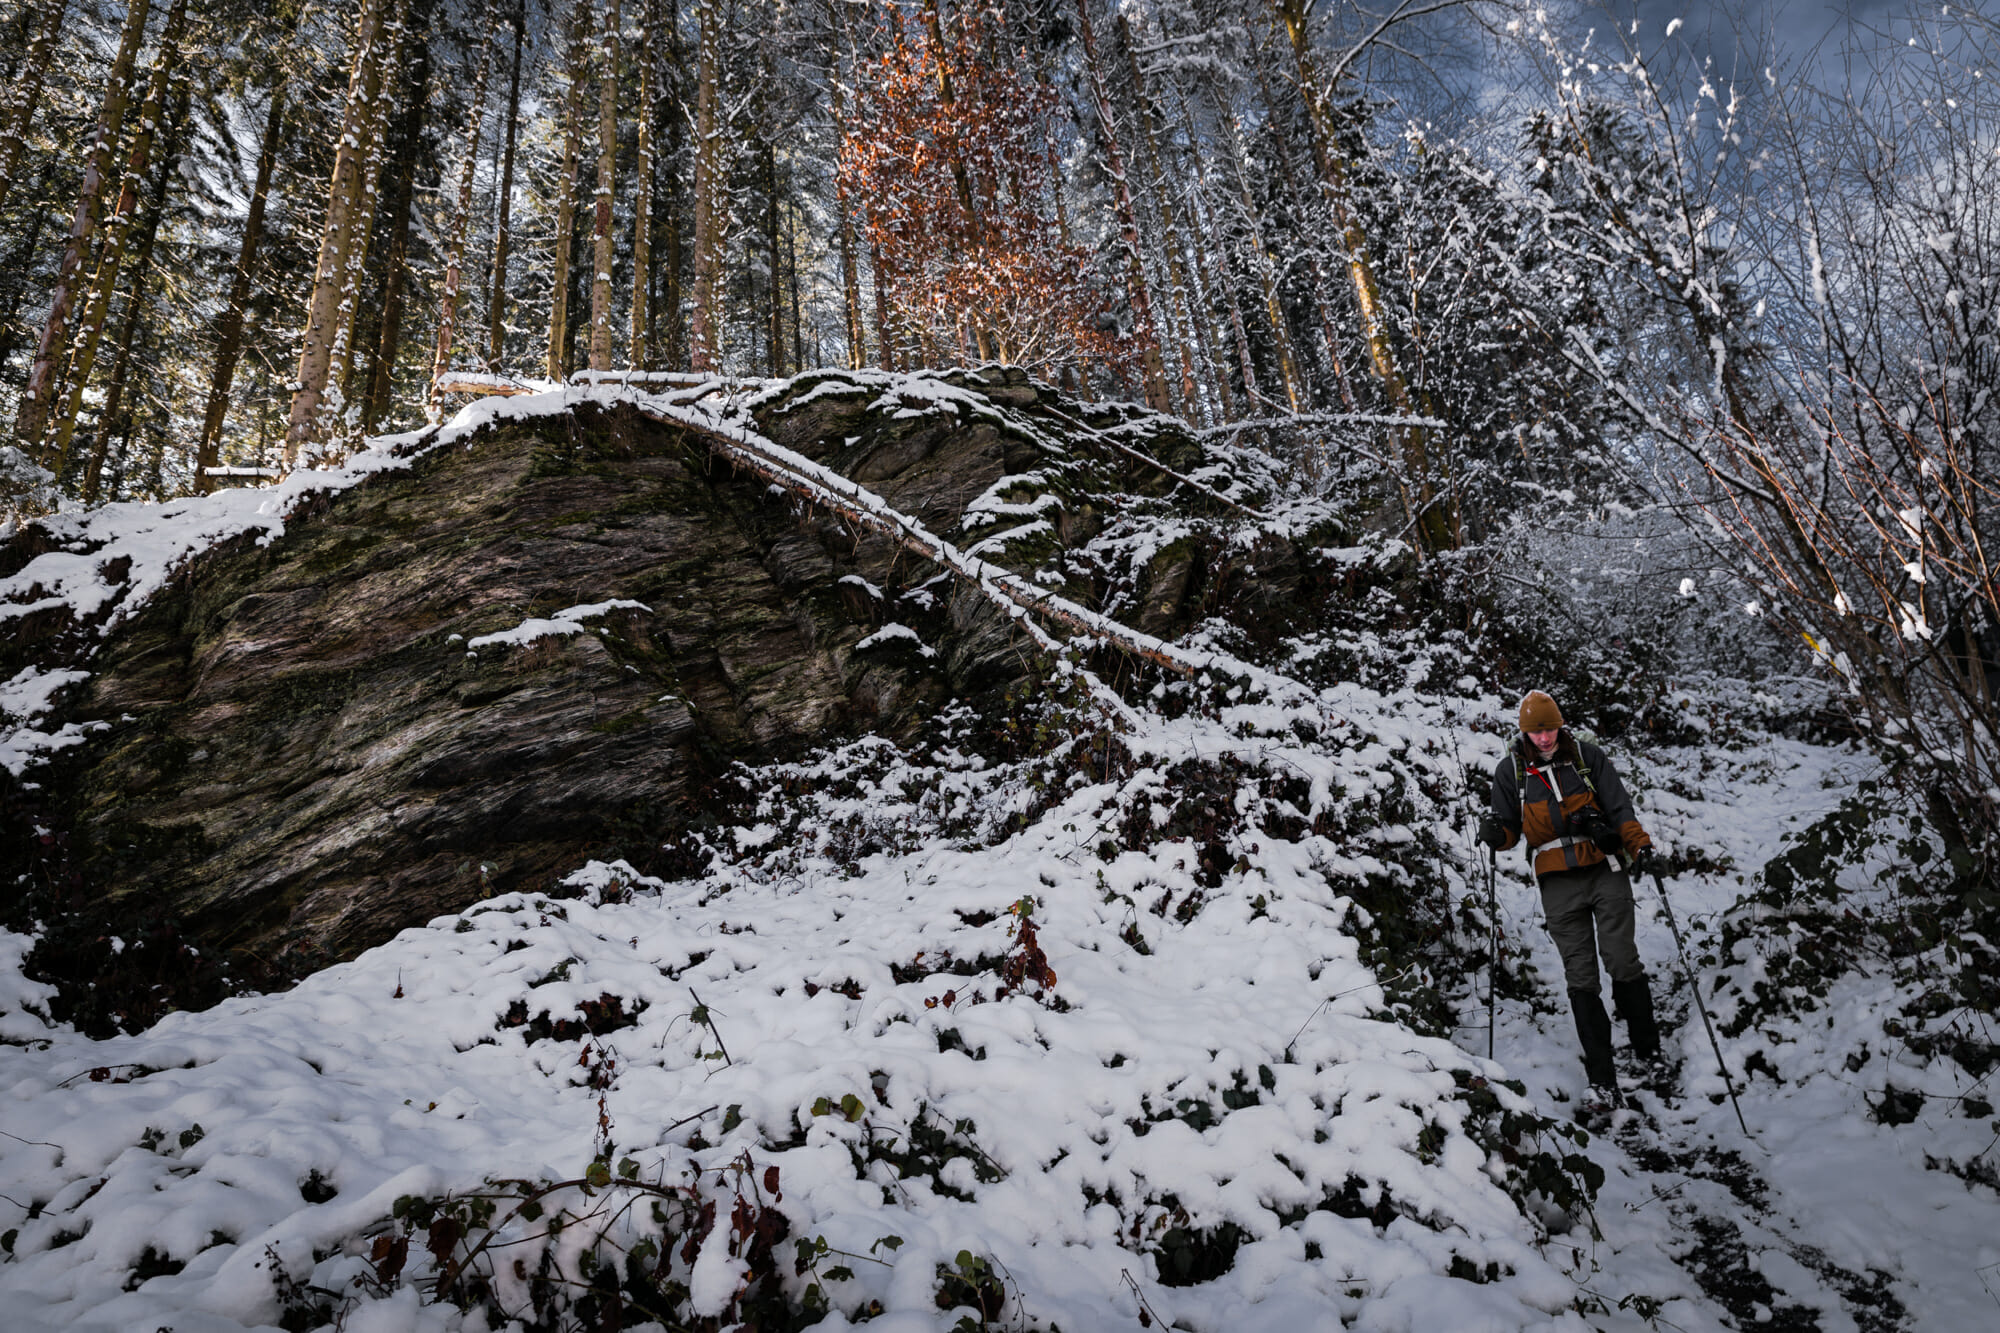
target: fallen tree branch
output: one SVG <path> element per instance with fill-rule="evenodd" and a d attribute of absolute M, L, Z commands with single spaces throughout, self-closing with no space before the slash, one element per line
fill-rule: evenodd
<path fill-rule="evenodd" d="M 963 552 L 895 509 L 874 493 L 747 429 L 701 411 L 638 402 L 640 414 L 701 434 L 714 452 L 783 489 L 895 541 L 901 547 L 955 573 L 998 602 L 1008 603 L 1010 617 L 1023 624 L 1021 612 L 1043 617 L 1085 635 L 1111 643 L 1129 653 L 1188 678 L 1214 669 L 1253 678 L 1268 675 L 1247 664 L 1213 654 L 1191 654 L 1031 585 L 1019 575 Z M 1030 631 L 1042 647 L 1059 651 L 1061 644 L 1036 627 Z"/>

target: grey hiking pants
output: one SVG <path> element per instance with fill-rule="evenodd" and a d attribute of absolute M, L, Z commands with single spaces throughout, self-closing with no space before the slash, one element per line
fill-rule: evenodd
<path fill-rule="evenodd" d="M 1575 870 L 1542 875 L 1539 886 L 1548 929 L 1561 955 L 1567 989 L 1599 993 L 1598 957 L 1600 953 L 1613 982 L 1639 980 L 1646 975 L 1635 944 L 1635 902 L 1629 877 L 1606 862 Z"/>

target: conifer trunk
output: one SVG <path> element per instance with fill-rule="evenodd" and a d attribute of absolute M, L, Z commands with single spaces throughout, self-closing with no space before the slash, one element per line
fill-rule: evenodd
<path fill-rule="evenodd" d="M 780 252 L 780 207 L 774 145 L 767 135 L 761 146 L 761 167 L 766 199 L 764 238 L 767 261 L 767 344 L 767 373 L 774 378 L 784 375 L 783 343 L 784 339 L 782 296 L 782 256 Z"/>
<path fill-rule="evenodd" d="M 1330 106 L 1311 51 L 1307 26 L 1310 0 L 1273 0 L 1291 46 L 1297 79 L 1307 109 L 1309 136 L 1325 199 L 1340 233 L 1372 372 L 1396 414 L 1411 418 L 1418 416 L 1418 404 L 1399 363 L 1370 250 L 1369 239 L 1352 204 L 1347 176 L 1349 165 L 1339 146 Z M 1408 424 L 1391 429 L 1402 462 L 1405 505 L 1420 548 L 1433 552 L 1451 547 L 1455 525 L 1446 509 L 1437 505 L 1430 477 L 1428 433 L 1424 426 Z"/>
<path fill-rule="evenodd" d="M 1184 339 L 1179 341 L 1183 393 L 1191 411 L 1202 401 L 1197 381 L 1196 353 L 1203 367 L 1212 371 L 1216 358 L 1198 292 L 1190 283 L 1184 256 L 1184 231 L 1168 188 L 1160 144 L 1159 113 L 1150 95 L 1126 15 L 1121 11 L 1116 18 L 1119 41 L 1125 54 L 1135 97 L 1143 147 L 1159 207 L 1170 285 L 1169 302 L 1194 334 L 1195 347 L 1191 350 Z M 1226 388 L 1220 399 L 1225 420 L 1233 418 L 1232 406 Z"/>
<path fill-rule="evenodd" d="M 633 226 L 633 283 L 627 359 L 634 368 L 647 371 L 653 368 L 652 327 L 652 267 L 651 238 L 652 192 L 655 169 L 652 128 L 654 120 L 654 60 L 653 29 L 656 19 L 654 0 L 645 0 L 636 57 L 639 67 L 639 105 L 635 129 L 636 134 L 635 187 Z"/>
<path fill-rule="evenodd" d="M 484 117 L 487 81 L 491 62 L 492 28 L 491 5 L 489 0 L 481 7 L 481 39 L 465 137 L 466 147 L 460 175 L 452 234 L 448 244 L 428 401 L 428 416 L 436 420 L 442 397 L 437 386 L 448 369 L 456 338 L 457 314 L 472 207 L 474 182 Z"/>
<path fill-rule="evenodd" d="M 594 196 L 593 265 L 591 289 L 591 326 L 588 355 L 592 371 L 610 371 L 612 364 L 612 276 L 614 248 L 612 231 L 616 157 L 619 66 L 618 34 L 620 13 L 619 0 L 610 0 L 601 37 L 598 130 L 597 180 Z"/>
<path fill-rule="evenodd" d="M 844 172 L 834 172 L 846 334 L 848 343 L 847 362 L 848 369 L 861 369 L 866 363 L 865 333 L 858 271 L 858 259 L 852 205 Z M 830 58 L 833 64 L 827 80 L 836 135 L 835 156 L 836 163 L 844 156 L 848 130 L 842 74 L 837 50 Z M 828 0 L 829 15 L 852 64 L 855 58 L 841 0 Z"/>
<path fill-rule="evenodd" d="M 689 321 L 690 365 L 696 373 L 709 373 L 721 368 L 717 302 L 722 256 L 721 238 L 724 225 L 724 193 L 720 175 L 726 160 L 720 125 L 721 27 L 716 0 L 697 0 L 699 24 L 695 137 L 693 290 Z"/>
<path fill-rule="evenodd" d="M 357 333 L 362 305 L 361 293 L 374 238 L 382 170 L 385 157 L 390 113 L 396 101 L 388 73 L 395 72 L 397 83 L 403 82 L 403 62 L 410 22 L 411 0 L 398 0 L 388 30 L 389 45 L 384 58 L 384 81 L 367 126 L 367 147 L 362 159 L 361 190 L 348 257 L 344 320 L 333 351 L 328 383 L 339 385 L 344 404 L 354 402 L 355 359 L 358 349 Z"/>
<path fill-rule="evenodd" d="M 422 151 L 431 69 L 426 42 L 418 41 L 414 45 L 412 85 L 398 136 L 396 175 L 389 219 L 390 253 L 386 263 L 378 335 L 368 366 L 362 416 L 364 433 L 373 431 L 390 406 L 410 283 L 408 251 L 414 206 L 416 168 Z"/>
<path fill-rule="evenodd" d="M 1135 335 L 1139 343 L 1145 396 L 1149 407 L 1162 412 L 1171 410 L 1158 331 L 1155 324 L 1141 254 L 1137 219 L 1122 153 L 1116 133 L 1114 114 L 1101 68 L 1087 0 L 1075 0 L 1086 73 L 1098 120 L 1120 234 L 1120 244 L 1126 255 L 1127 298 L 1133 313 Z"/>
<path fill-rule="evenodd" d="M 37 110 L 56 39 L 61 30 L 66 10 L 66 0 L 41 0 L 41 28 L 34 29 L 32 11 L 23 14 L 30 21 L 27 30 L 35 33 L 22 67 L 13 83 L 4 109 L 0 109 L 0 206 L 5 204 L 23 155 L 26 138 Z"/>
<path fill-rule="evenodd" d="M 879 245 L 871 238 L 870 242 L 876 336 L 881 369 L 892 373 L 897 369 L 889 306 L 886 294 L 887 278 Z"/>
<path fill-rule="evenodd" d="M 562 165 L 551 271 L 551 310 L 546 365 L 548 378 L 560 382 L 568 373 L 568 315 L 571 280 L 570 273 L 575 224 L 575 202 L 579 175 L 581 99 L 584 0 L 574 0 L 571 13 L 568 56 L 570 83 L 565 104 Z"/>
<path fill-rule="evenodd" d="M 20 400 L 14 432 L 22 450 L 32 453 L 40 447 L 48 421 L 59 359 L 65 350 L 69 319 L 76 296 L 76 285 L 101 217 L 105 183 L 129 103 L 133 67 L 149 13 L 149 0 L 129 0 L 119 46 L 109 73 L 92 144 L 87 157 L 68 241 L 54 277 L 51 304 Z"/>
<path fill-rule="evenodd" d="M 96 273 L 76 322 L 65 389 L 51 396 L 61 404 L 54 418 L 53 470 L 59 477 L 66 466 L 83 395 L 94 366 L 101 336 L 125 256 L 126 242 L 137 216 L 165 100 L 169 76 L 178 59 L 178 46 L 185 29 L 186 0 L 174 0 L 165 23 L 144 102 L 140 105 L 120 193 L 103 230 Z"/>
<path fill-rule="evenodd" d="M 125 401 L 133 359 L 132 351 L 138 326 L 146 306 L 146 294 L 157 238 L 164 216 L 176 159 L 184 136 L 191 104 L 188 90 L 183 84 L 176 95 L 146 209 L 146 221 L 132 249 L 131 281 L 122 327 L 90 458 L 84 478 L 82 497 L 86 504 L 97 502 L 112 432 L 128 412 Z"/>
<path fill-rule="evenodd" d="M 226 419 L 233 379 L 242 349 L 244 326 L 258 248 L 262 237 L 266 207 L 283 121 L 288 81 L 283 73 L 272 88 L 256 169 L 256 176 L 226 305 L 218 323 L 217 349 L 205 406 L 202 430 L 197 449 L 196 488 L 202 494 L 214 490 L 214 480 L 206 470 L 218 465 L 221 433 Z"/>
<path fill-rule="evenodd" d="M 367 163 L 377 102 L 381 102 L 391 36 L 386 0 L 364 0 L 356 25 L 355 52 L 339 140 L 328 188 L 328 205 L 305 322 L 300 360 L 289 414 L 283 456 L 286 469 L 295 466 L 302 448 L 324 435 L 323 407 L 329 380 L 344 361 L 336 346 L 346 326 L 343 304 L 352 305 L 354 295 L 348 262 L 355 249 L 356 231 L 365 231 L 371 218 L 365 217 Z"/>
<path fill-rule="evenodd" d="M 509 84 L 504 152 L 498 187 L 498 201 L 489 320 L 487 368 L 489 373 L 499 373 L 504 358 L 511 209 L 519 114 L 521 66 L 525 24 L 525 3 L 518 5 L 513 18 L 513 51 Z"/>

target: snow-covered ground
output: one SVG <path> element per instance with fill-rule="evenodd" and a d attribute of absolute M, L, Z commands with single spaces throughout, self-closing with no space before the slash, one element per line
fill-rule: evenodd
<path fill-rule="evenodd" d="M 1665 1301 L 1659 1324 L 1691 1330 L 1729 1326 L 1715 1302 L 1702 1300 L 1695 1269 L 1737 1265 L 1723 1250 L 1740 1243 L 1769 1293 L 1735 1279 L 1738 1322 L 1823 1330 L 2000 1328 L 2000 1205 L 1993 1190 L 1927 1167 L 1927 1159 L 1991 1157 L 2000 1127 L 1966 1112 L 1962 1099 L 1977 1083 L 1950 1060 L 1919 1061 L 1882 1032 L 1911 996 L 1886 975 L 1851 975 L 1835 983 L 1824 1006 L 1800 1020 L 1721 1039 L 1752 1137 L 1740 1130 L 1700 1019 L 1690 1006 L 1670 930 L 1652 882 L 1639 885 L 1639 943 L 1664 1013 L 1681 1024 L 1666 1040 L 1683 1058 L 1680 1095 L 1667 1102 L 1646 1091 L 1594 1151 L 1610 1170 L 1596 1209 L 1604 1241 L 1550 1249 L 1573 1279 L 1612 1306 L 1636 1296 Z M 1643 820 L 1670 851 L 1700 848 L 1736 873 L 1672 876 L 1667 887 L 1707 994 L 1717 972 L 1698 961 L 1715 953 L 1714 925 L 1779 841 L 1837 805 L 1855 778 L 1876 766 L 1859 755 L 1766 737 L 1752 748 L 1654 752 L 1635 763 Z M 1541 973 L 1551 1013 L 1503 1002 L 1497 1046 L 1500 1058 L 1537 1098 L 1575 1096 L 1583 1086 L 1554 947 L 1540 926 L 1537 898 L 1513 858 L 1502 858 L 1502 915 Z M 1887 1085 L 1929 1094 L 1913 1122 L 1890 1127 L 1869 1117 Z M 1710 1006 L 1725 1021 L 1735 999 L 1726 985 Z M 1760 1051 L 1778 1075 L 1744 1073 Z M 1730 970 L 1733 978 L 1757 972 L 1753 956 Z M 1860 1051 L 1874 1053 L 1856 1071 L 1846 1062 Z M 1700 794 L 1696 799 L 1666 789 L 1669 781 Z M 1483 1032 L 1462 1038 L 1483 1050 Z"/>
<path fill-rule="evenodd" d="M 1673 941 L 1655 912 L 1642 913 L 1641 944 L 1679 1029 L 1686 1097 L 1653 1098 L 1589 1151 L 1610 1173 L 1589 1221 L 1546 1236 L 1517 1212 L 1453 1093 L 1455 1067 L 1524 1079 L 1529 1101 L 1558 1117 L 1582 1085 L 1561 997 L 1502 1004 L 1497 1070 L 1483 1071 L 1484 1034 L 1468 1028 L 1456 1049 L 1373 1017 L 1384 997 L 1349 930 L 1354 909 L 1328 887 L 1330 846 L 1266 839 L 1208 890 L 1190 842 L 1099 856 L 1119 792 L 1089 783 L 997 848 L 913 835 L 914 846 L 858 858 L 753 859 L 777 830 L 747 826 L 738 868 L 706 881 L 616 892 L 634 878 L 602 865 L 581 871 L 585 901 L 509 896 L 415 931 L 281 995 L 245 998 L 101 1043 L 56 1029 L 8 1051 L 0 1188 L 14 1255 L 0 1270 L 13 1328 L 262 1327 L 280 1313 L 271 1266 L 359 1303 L 346 1327 L 471 1328 L 451 1305 L 417 1307 L 408 1288 L 376 1297 L 354 1284 L 398 1197 L 475 1189 L 487 1177 L 578 1177 L 607 1134 L 644 1180 L 677 1182 L 750 1154 L 757 1172 L 776 1165 L 791 1234 L 894 1263 L 846 1262 L 854 1277 L 826 1284 L 838 1312 L 882 1302 L 881 1328 L 951 1326 L 935 1304 L 937 1267 L 967 1249 L 1010 1276 L 1010 1316 L 1087 1330 L 1131 1327 L 1140 1309 L 1192 1329 L 1567 1327 L 1733 1327 L 1690 1270 L 1732 1238 L 1747 1249 L 1784 1327 L 1855 1328 L 1840 1283 L 1876 1272 L 1904 1313 L 1874 1327 L 1990 1328 L 2000 1308 L 1981 1282 L 2000 1258 L 1994 1195 L 1924 1163 L 1991 1133 L 1935 1097 L 1914 1122 L 1889 1128 L 1866 1119 L 1868 1080 L 1839 1062 L 1856 1045 L 1881 1042 L 1885 982 L 1851 979 L 1781 1069 L 1742 1088 L 1753 1140 L 1742 1140 L 1702 1031 L 1673 987 Z M 1773 739 L 1755 750 L 1664 756 L 1706 768 L 1698 798 L 1674 797 L 1634 771 L 1645 813 L 1672 851 L 1690 841 L 1749 866 L 1783 826 L 1831 808 L 1855 756 Z M 884 776 L 850 798 L 912 824 L 989 794 L 973 767 Z M 1244 1229 L 1229 1272 L 1199 1287 L 1160 1284 L 1161 1240 L 1177 1224 Z M 1056 983 L 996 998 L 1024 899 Z M 1505 930 L 1547 977 L 1560 975 L 1524 881 L 1502 876 Z M 1356 1176 L 1408 1212 L 1387 1225 L 1310 1209 Z M 1729 875 L 1675 879 L 1678 911 L 1696 929 L 1739 890 Z M 638 1021 L 596 1037 L 533 1032 L 536 1017 L 578 1020 L 605 995 Z M 3 954 L 7 1036 L 29 1037 L 17 936 Z M 1446 1276 L 1456 1258 L 1511 1274 L 1487 1285 Z M 708 1298 L 719 1301 L 738 1271 L 714 1250 Z M 1901 1080 L 1953 1093 L 1947 1072 L 1897 1068 Z M 1739 1076 L 1755 1032 L 1723 1046 Z M 917 1166 L 903 1156 L 924 1124 L 934 1130 Z M 1181 723 L 1190 748 L 1225 740 Z"/>
<path fill-rule="evenodd" d="M 222 1333 L 337 1317 L 352 1331 L 487 1328 L 483 1313 L 428 1299 L 439 1231 L 413 1219 L 484 1190 L 504 1197 L 472 1230 L 499 1238 L 475 1264 L 503 1311 L 528 1314 L 538 1272 L 587 1292 L 593 1255 L 638 1254 L 672 1274 L 692 1315 L 733 1311 L 754 1266 L 752 1231 L 783 1215 L 780 1276 L 794 1302 L 815 1285 L 831 1308 L 821 1327 L 1125 1330 L 1153 1321 L 1190 1330 L 1647 1328 L 2000 1328 L 2000 1206 L 1992 1189 L 1927 1164 L 1990 1156 L 1995 1128 L 1966 1110 L 1971 1081 L 1948 1059 L 1920 1062 L 1884 1031 L 1910 995 L 1885 966 L 1845 975 L 1816 1010 L 1723 1039 L 1752 1137 L 1741 1134 L 1650 884 L 1641 886 L 1641 943 L 1683 1064 L 1671 1096 L 1649 1091 L 1586 1151 L 1607 1173 L 1593 1209 L 1560 1210 L 1548 1196 L 1576 1184 L 1566 1116 L 1583 1083 L 1554 954 L 1516 857 L 1502 858 L 1502 934 L 1542 979 L 1535 999 L 1504 999 L 1489 1065 L 1481 973 L 1436 978 L 1457 1004 L 1455 1043 L 1398 1022 L 1399 985 L 1425 964 L 1392 949 L 1356 900 L 1433 893 L 1485 901 L 1471 803 L 1437 795 L 1498 758 L 1514 705 L 1465 679 L 1460 698 L 1343 684 L 1166 716 L 1123 710 L 1118 758 L 1073 739 L 1062 763 L 993 764 L 943 739 L 916 753 L 865 740 L 798 765 L 743 775 L 751 793 L 706 878 L 666 885 L 593 862 L 555 896 L 512 894 L 430 923 L 279 995 L 246 996 L 103 1042 L 42 1021 L 48 990 L 21 974 L 28 937 L 0 932 L 0 1309 L 7 1329 L 154 1329 Z M 1715 927 L 1786 833 L 1835 808 L 1870 762 L 1856 753 L 1755 734 L 1695 750 L 1613 751 L 1667 855 L 1707 868 L 1669 883 L 1706 989 L 1721 967 Z M 276 528 L 283 510 L 215 498 L 184 510 L 201 534 L 148 529 L 161 566 L 209 540 L 219 513 Z M 24 673 L 0 699 L 25 720 L 54 687 Z M 1889 1086 L 1925 1096 L 1904 1124 L 1870 1117 Z M 572 1179 L 575 1186 L 517 1213 L 525 1188 Z M 1746 985 L 1764 961 L 1739 945 L 1727 975 Z M 80 562 L 67 596 L 91 596 L 96 565 Z M 444 1233 L 441 1255 L 462 1257 L 471 1237 Z"/>

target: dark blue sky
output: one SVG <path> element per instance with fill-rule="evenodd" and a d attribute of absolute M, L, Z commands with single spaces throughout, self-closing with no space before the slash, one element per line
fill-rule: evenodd
<path fill-rule="evenodd" d="M 1724 59 L 1740 40 L 1754 51 L 1769 39 L 1773 49 L 1761 56 L 1760 65 L 1775 57 L 1784 64 L 1802 60 L 1821 42 L 1828 53 L 1838 47 L 1838 34 L 1831 38 L 1827 35 L 1841 26 L 1847 14 L 1878 29 L 1908 8 L 1905 0 L 1847 0 L 1843 3 L 1826 3 L 1822 0 L 1740 0 L 1734 3 L 1712 3 L 1706 0 L 1627 0 L 1601 7 L 1611 13 L 1629 15 L 1636 12 L 1642 23 L 1641 33 L 1660 34 L 1675 16 L 1684 20 L 1679 35 L 1695 47 Z"/>

